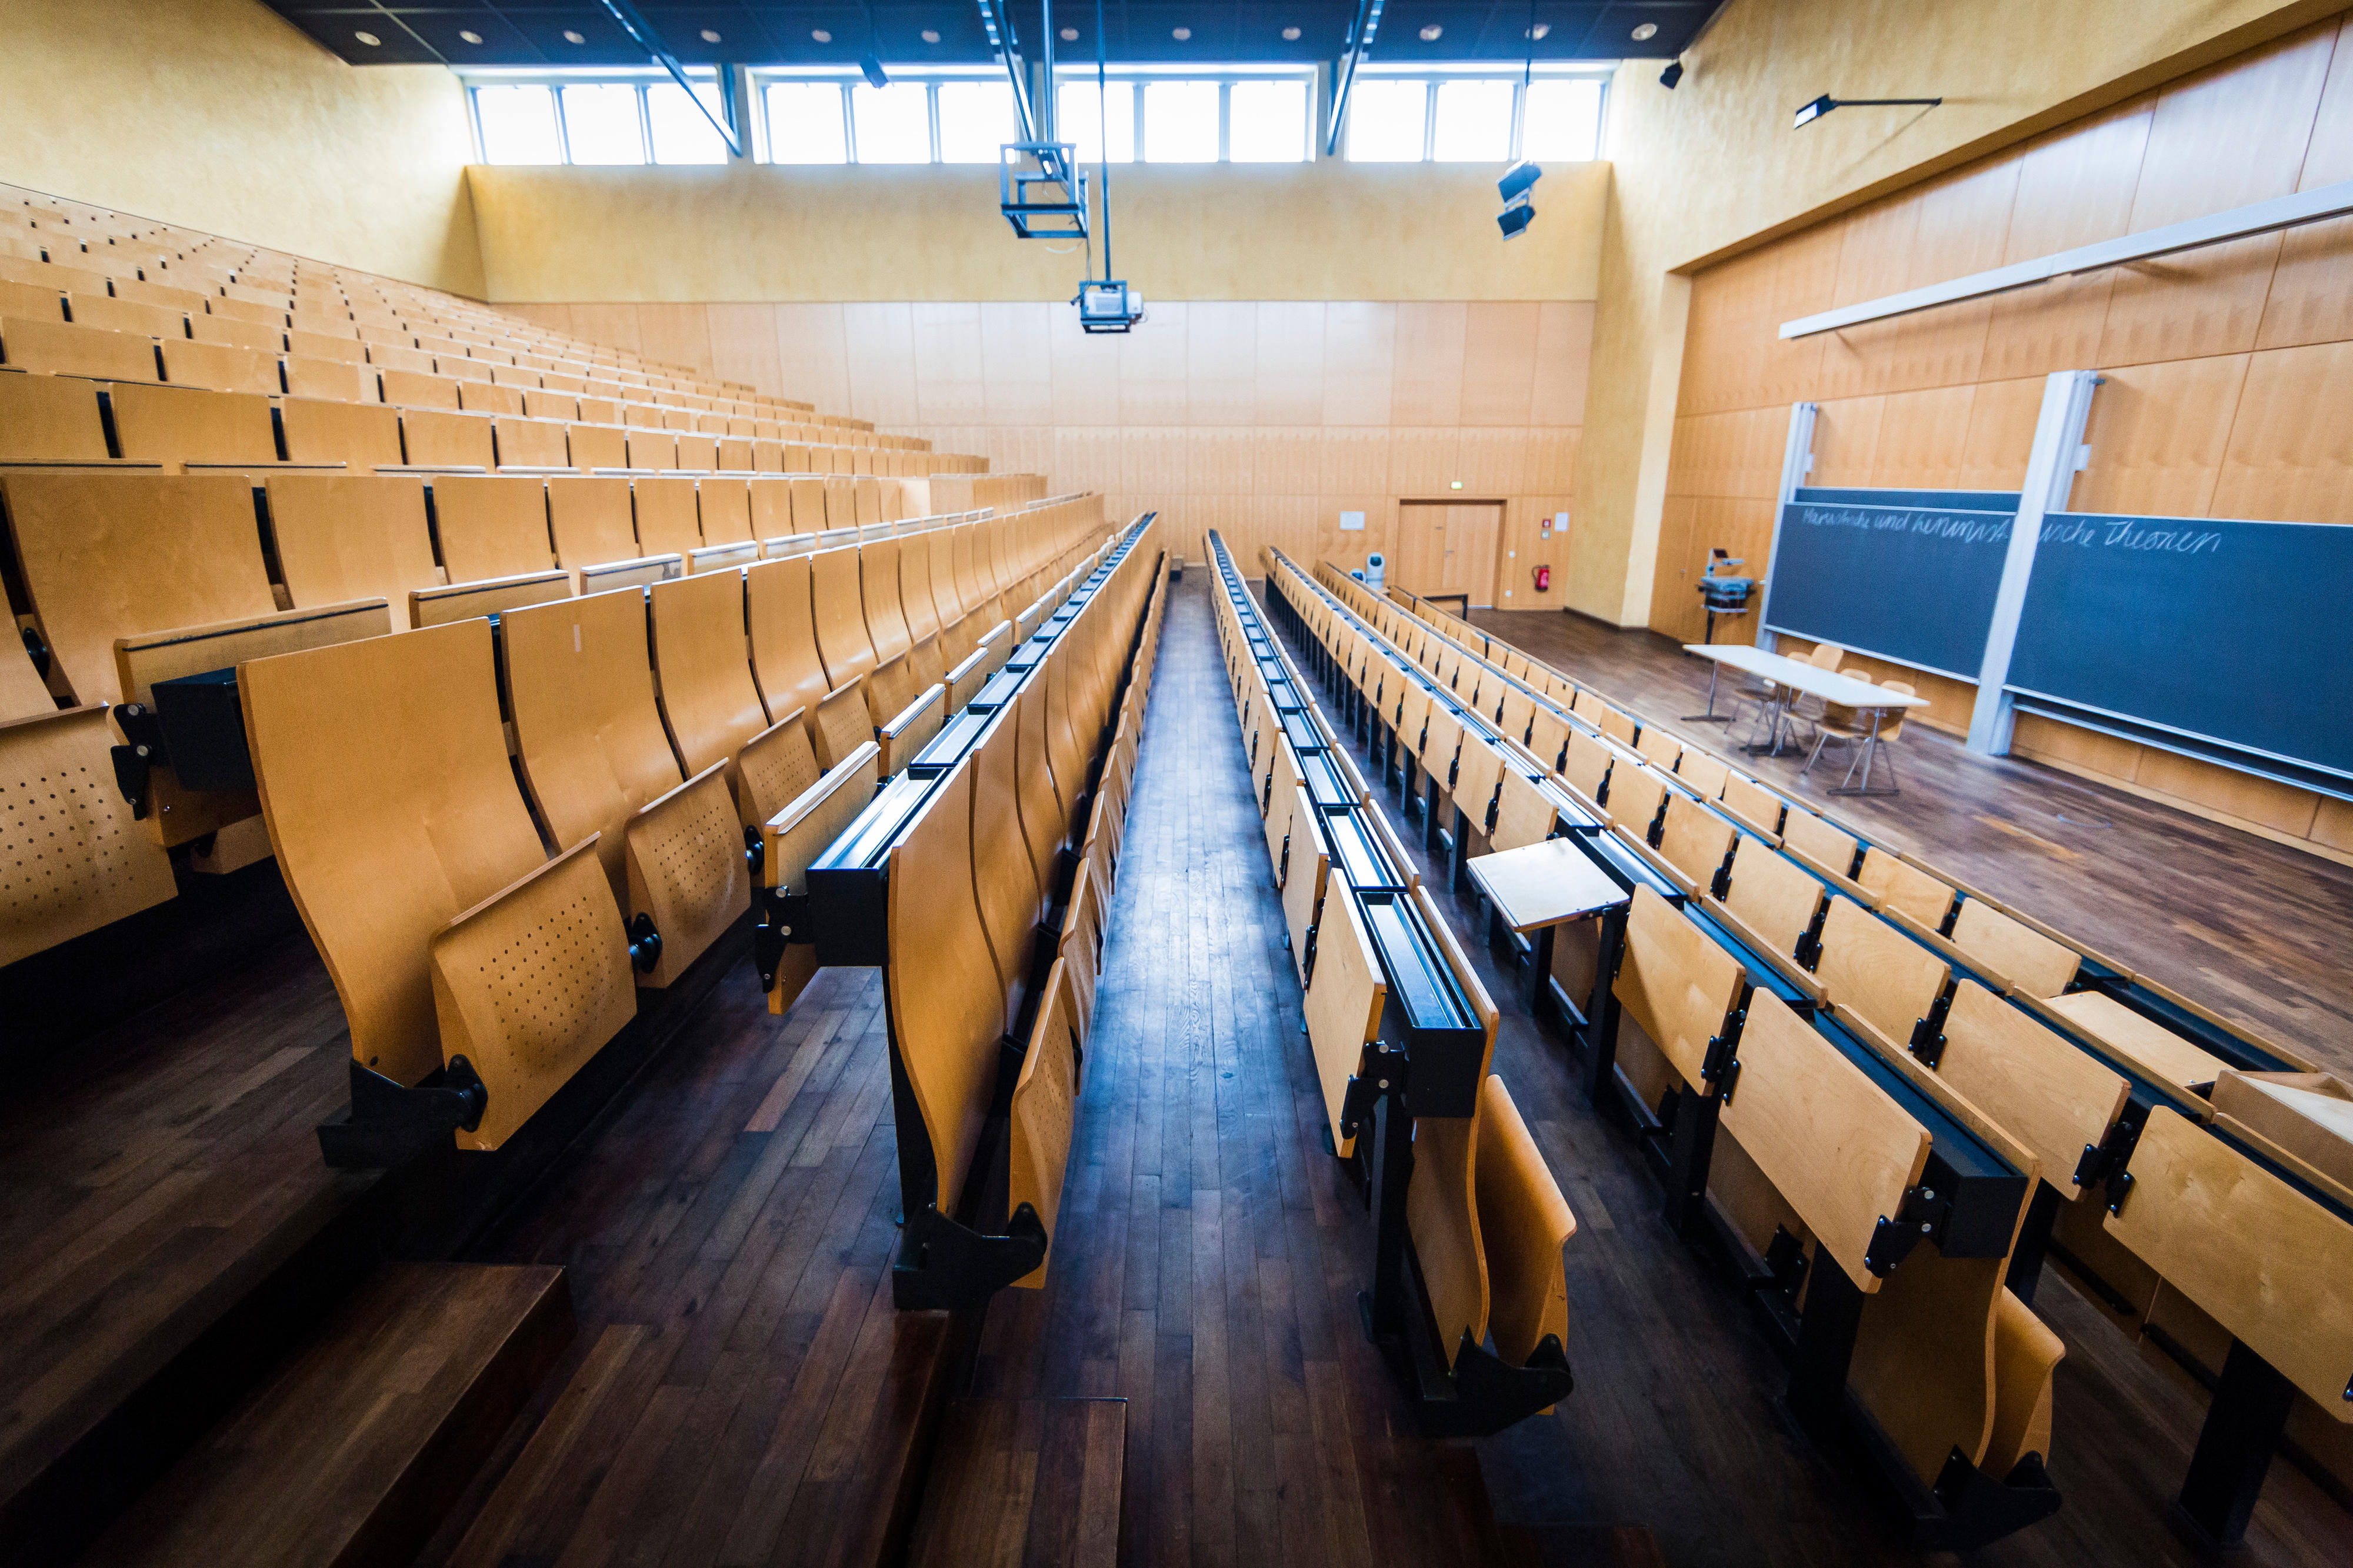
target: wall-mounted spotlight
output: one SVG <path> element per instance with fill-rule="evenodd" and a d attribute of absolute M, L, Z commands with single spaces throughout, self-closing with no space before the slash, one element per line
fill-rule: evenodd
<path fill-rule="evenodd" d="M 1543 170 L 1535 163 L 1524 159 L 1512 164 L 1499 180 L 1498 188 L 1505 205 L 1497 220 L 1504 240 L 1515 237 L 1526 228 L 1535 215 L 1530 194 L 1535 184 L 1542 177 Z"/>
<path fill-rule="evenodd" d="M 1677 87 L 1684 73 L 1683 62 L 1678 58 L 1669 63 L 1662 72 L 1658 79 L 1662 87 L 1672 90 Z"/>
<path fill-rule="evenodd" d="M 1942 97 L 1874 100 L 1837 100 L 1827 93 L 1800 107 L 1795 112 L 1793 129 L 1801 129 L 1834 110 L 1846 107 L 1894 106 L 1921 106 L 1933 107 L 1941 105 Z"/>

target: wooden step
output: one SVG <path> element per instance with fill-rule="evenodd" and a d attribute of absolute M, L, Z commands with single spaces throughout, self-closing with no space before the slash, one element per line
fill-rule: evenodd
<path fill-rule="evenodd" d="M 101 1536 L 82 1562 L 109 1568 L 131 1564 L 297 1568 L 405 1563 L 410 1560 L 560 1354 L 574 1331 L 568 1286 L 560 1268 L 447 1264 L 385 1266 Z"/>
<path fill-rule="evenodd" d="M 1127 1400 L 1103 1399 L 965 1399 L 953 1402 L 944 1420 L 909 1559 L 916 1568 L 1021 1563 L 1027 1568 L 1112 1568 L 1118 1558 Z"/>

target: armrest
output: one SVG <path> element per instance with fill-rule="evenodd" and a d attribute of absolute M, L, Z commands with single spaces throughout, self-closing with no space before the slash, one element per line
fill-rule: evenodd
<path fill-rule="evenodd" d="M 636 1015 L 628 937 L 596 848 L 601 836 L 594 834 L 451 921 L 428 939 L 428 958 L 444 1060 L 468 1059 L 488 1088 L 488 1103 L 479 1127 L 457 1136 L 465 1147 L 495 1150 Z"/>
<path fill-rule="evenodd" d="M 572 574 L 563 569 L 552 570 L 415 590 L 410 592 L 408 606 L 411 626 L 420 629 L 573 596 Z"/>
<path fill-rule="evenodd" d="M 877 741 L 881 748 L 882 773 L 886 776 L 902 771 L 910 760 L 940 731 L 944 718 L 946 687 L 935 683 L 877 731 Z"/>
<path fill-rule="evenodd" d="M 784 1014 L 817 973 L 815 948 L 804 917 L 777 909 L 774 894 L 806 895 L 808 867 L 846 830 L 873 798 L 879 780 L 879 747 L 867 740 L 761 826 L 760 884 L 774 893 L 765 898 L 754 949 L 772 1014 Z"/>
<path fill-rule="evenodd" d="M 389 603 L 379 597 L 118 637 L 113 646 L 120 685 L 125 701 L 153 706 L 155 682 L 226 668 L 248 659 L 311 649 L 391 633 Z"/>
<path fill-rule="evenodd" d="M 683 557 L 676 552 L 589 564 L 574 570 L 574 596 L 580 596 L 663 581 L 684 574 Z"/>

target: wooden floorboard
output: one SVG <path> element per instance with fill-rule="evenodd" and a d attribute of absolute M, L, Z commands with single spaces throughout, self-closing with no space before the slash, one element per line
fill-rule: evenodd
<path fill-rule="evenodd" d="M 2353 868 L 2025 760 L 1974 757 L 1956 738 L 1911 724 L 1894 748 L 1903 792 L 1894 798 L 1831 797 L 1845 766 L 1801 779 L 1802 754 L 1741 761 L 1739 765 L 2096 948 L 2226 1016 L 2238 1019 L 2348 1077 L 2353 1070 Z M 1657 633 L 1610 627 L 1561 612 L 1478 610 L 1472 623 L 1689 740 L 1724 753 L 1725 726 L 1681 721 L 1705 709 L 1709 667 Z"/>
<path fill-rule="evenodd" d="M 1504 1013 L 1494 1059 L 1579 1223 L 1566 1254 L 1575 1393 L 1555 1411 L 1478 1445 L 1489 1495 L 1501 1525 L 1648 1526 L 1669 1564 L 1889 1564 L 1920 1560 L 1893 1531 L 1873 1482 L 1817 1449 L 1779 1399 L 1787 1375 L 1741 1299 L 1701 1252 L 1672 1237 L 1661 1215 L 1662 1193 L 1630 1133 L 1602 1121 L 1582 1100 L 1566 1047 L 1528 1016 L 1525 980 L 1504 974 L 1474 934 L 1476 900 L 1439 900 Z M 2040 1284 L 2036 1308 L 2067 1346 L 2056 1375 L 2051 1475 L 2065 1500 L 2058 1515 L 1971 1555 L 1973 1563 L 2185 1568 L 2207 1561 L 2174 1534 L 2165 1520 L 2204 1414 L 2205 1395 L 2172 1362 L 2133 1346 L 2053 1271 Z M 2274 1460 L 2241 1562 L 2304 1567 L 2353 1561 L 2353 1517 L 2288 1460 Z M 1925 807 L 1916 766 L 1894 806 Z M 1611 1543 L 1606 1532 L 1569 1537 L 1599 1552 Z M 1404 835 L 1419 859 L 1419 827 Z M 1689 694 L 1662 690 L 1669 707 Z"/>

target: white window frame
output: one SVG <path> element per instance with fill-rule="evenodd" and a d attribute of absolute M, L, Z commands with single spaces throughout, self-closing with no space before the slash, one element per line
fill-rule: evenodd
<path fill-rule="evenodd" d="M 1218 163 L 1231 163 L 1230 98 L 1232 86 L 1243 81 L 1295 80 L 1304 85 L 1303 163 L 1314 163 L 1320 156 L 1318 114 L 1321 93 L 1319 67 L 1312 65 L 1124 65 L 1105 69 L 1104 81 L 1133 83 L 1137 89 L 1133 95 L 1134 163 L 1140 164 L 1151 162 L 1146 142 L 1144 87 L 1153 81 L 1212 81 L 1219 85 Z M 1056 74 L 1060 86 L 1092 86 L 1098 79 L 1093 65 L 1058 65 Z"/>
<path fill-rule="evenodd" d="M 489 164 L 475 93 L 480 88 L 537 86 L 551 89 L 561 166 L 574 166 L 567 123 L 560 89 L 568 86 L 628 85 L 635 87 L 641 164 L 618 166 L 677 168 L 716 165 L 659 163 L 655 159 L 647 89 L 658 85 L 676 85 L 667 71 L 657 68 L 621 68 L 554 70 L 522 68 L 474 68 L 457 72 L 463 88 L 475 162 Z M 720 68 L 689 67 L 686 73 L 691 83 L 721 91 Z"/>
<path fill-rule="evenodd" d="M 775 84 L 805 83 L 838 86 L 841 96 L 847 167 L 860 164 L 851 90 L 865 79 L 859 68 L 754 68 L 748 72 L 757 160 L 773 162 L 773 139 L 767 118 L 766 88 Z M 911 84 L 925 87 L 930 153 L 925 163 L 883 163 L 871 166 L 910 168 L 942 164 L 938 88 L 951 83 L 1006 82 L 1004 68 L 995 66 L 902 68 L 886 65 L 891 85 Z M 951 167 L 984 168 L 987 163 L 965 163 Z"/>
<path fill-rule="evenodd" d="M 1525 86 L 1531 82 L 1567 79 L 1595 81 L 1599 86 L 1594 162 L 1605 161 L 1608 153 L 1603 139 L 1607 125 L 1612 63 L 1581 62 L 1538 66 L 1531 72 L 1499 63 L 1463 63 L 1439 65 L 1361 65 L 1356 73 L 1357 79 L 1417 80 L 1426 84 L 1422 149 L 1418 162 L 1433 163 L 1437 127 L 1437 86 L 1444 80 L 1509 80 L 1513 90 L 1510 136 L 1505 163 L 1521 159 L 1525 113 Z M 1349 127 L 1343 125 L 1339 157 L 1346 160 Z M 1355 105 L 1352 94 L 1349 113 L 1352 120 Z"/>

